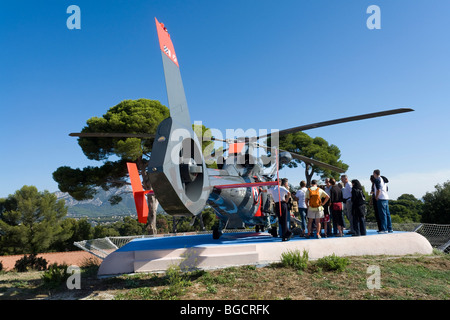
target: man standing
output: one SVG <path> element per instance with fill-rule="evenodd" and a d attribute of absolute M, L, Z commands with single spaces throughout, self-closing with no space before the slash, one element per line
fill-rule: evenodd
<path fill-rule="evenodd" d="M 324 216 L 324 210 L 323 205 L 328 201 L 329 197 L 324 190 L 320 189 L 317 185 L 317 181 L 312 179 L 311 184 L 311 188 L 307 189 L 305 197 L 305 202 L 307 206 L 308 228 L 308 233 L 306 237 L 309 238 L 311 234 L 312 224 L 314 218 L 316 226 L 316 235 L 319 240 L 321 238 L 320 233 L 320 228 L 321 226 L 320 221 Z M 326 199 L 322 201 L 322 198 Z"/>
<path fill-rule="evenodd" d="M 353 222 L 352 207 L 352 203 L 351 199 L 352 195 L 352 186 L 348 180 L 348 179 L 347 175 L 342 175 L 341 177 L 341 181 L 343 185 L 342 193 L 343 199 L 343 211 L 345 215 L 349 221 L 350 225 L 350 231 L 346 234 L 354 234 Z"/>
<path fill-rule="evenodd" d="M 307 208 L 305 202 L 305 195 L 307 190 L 306 186 L 306 182 L 302 180 L 300 183 L 300 189 L 296 192 L 295 197 L 297 199 L 298 203 L 299 214 L 301 219 L 301 224 L 303 233 L 305 232 L 306 228 L 306 218 Z"/>
<path fill-rule="evenodd" d="M 323 218 L 324 225 L 323 230 L 324 228 L 324 235 L 327 237 L 333 233 L 336 234 L 336 227 L 334 223 L 333 224 L 333 231 L 332 228 L 332 224 L 331 222 L 332 218 L 330 206 L 330 202 L 326 202 L 324 208 L 324 220 Z M 331 198 L 330 194 L 330 191 L 332 186 L 329 178 L 325 178 L 325 185 L 324 190 Z"/>
<path fill-rule="evenodd" d="M 281 181 L 281 185 L 275 187 L 271 189 L 272 196 L 274 200 L 275 206 L 274 211 L 275 209 L 275 215 L 278 217 L 281 228 L 281 233 L 282 241 L 286 241 L 290 239 L 291 233 L 288 226 L 287 219 L 290 218 L 287 205 L 287 202 L 290 196 L 290 191 L 289 193 L 288 187 L 289 187 L 287 178 L 283 178 Z M 281 215 L 279 214 L 281 209 Z"/>
<path fill-rule="evenodd" d="M 391 219 L 388 202 L 389 198 L 387 191 L 387 187 L 385 182 L 381 177 L 380 170 L 377 169 L 373 171 L 373 175 L 375 179 L 374 185 L 375 193 L 375 197 L 377 204 L 378 212 L 380 220 L 380 225 L 381 229 L 379 233 L 393 232 L 392 227 Z"/>

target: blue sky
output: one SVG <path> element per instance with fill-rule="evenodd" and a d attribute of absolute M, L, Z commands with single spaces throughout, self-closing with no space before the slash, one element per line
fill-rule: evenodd
<path fill-rule="evenodd" d="M 224 131 L 228 128 L 282 129 L 320 121 L 402 107 L 414 108 L 415 112 L 305 131 L 312 136 L 320 136 L 340 148 L 343 161 L 350 165 L 348 175 L 368 186 L 368 177 L 376 167 L 390 179 L 390 196 L 395 198 L 404 193 L 411 193 L 420 198 L 437 184 L 450 180 L 450 147 L 448 127 L 450 94 L 450 18 L 450 2 L 445 0 L 427 1 L 383 1 L 379 0 L 317 1 L 282 0 L 180 1 L 97 1 L 15 1 L 1 0 L 0 9 L 0 197 L 5 197 L 25 185 L 35 185 L 40 190 L 58 191 L 51 174 L 60 166 L 82 167 L 100 164 L 86 159 L 75 139 L 68 136 L 69 132 L 79 132 L 88 118 L 102 115 L 111 107 L 123 100 L 145 98 L 167 102 L 161 58 L 154 21 L 155 16 L 168 27 L 177 53 L 192 120 Z M 81 30 L 69 30 L 66 25 L 68 5 L 77 4 L 81 10 Z M 381 30 L 369 30 L 366 25 L 368 5 L 377 4 L 381 10 Z M 295 185 L 304 178 L 303 168 L 280 170 Z"/>

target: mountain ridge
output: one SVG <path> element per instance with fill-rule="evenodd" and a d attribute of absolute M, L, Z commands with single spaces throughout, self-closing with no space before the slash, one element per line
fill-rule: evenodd
<path fill-rule="evenodd" d="M 125 187 L 111 189 L 107 191 L 100 188 L 95 189 L 97 192 L 92 199 L 79 201 L 75 199 L 67 193 L 59 191 L 54 192 L 58 200 L 64 200 L 68 210 L 67 217 L 96 217 L 105 216 L 128 215 L 136 215 L 136 211 L 133 196 L 129 186 L 123 186 Z M 118 196 L 122 197 L 122 201 L 115 205 L 111 205 L 108 199 L 113 196 Z"/>

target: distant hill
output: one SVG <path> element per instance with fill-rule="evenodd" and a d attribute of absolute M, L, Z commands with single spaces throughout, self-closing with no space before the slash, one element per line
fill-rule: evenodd
<path fill-rule="evenodd" d="M 57 191 L 55 194 L 59 200 L 61 199 L 65 200 L 66 205 L 68 208 L 68 217 L 95 217 L 106 216 L 129 215 L 136 215 L 136 211 L 133 197 L 129 186 L 118 189 L 111 189 L 105 192 L 103 189 L 99 188 L 97 193 L 92 200 L 77 201 L 67 193 Z M 118 195 L 124 199 L 119 204 L 115 205 L 111 205 L 108 200 L 111 196 Z"/>

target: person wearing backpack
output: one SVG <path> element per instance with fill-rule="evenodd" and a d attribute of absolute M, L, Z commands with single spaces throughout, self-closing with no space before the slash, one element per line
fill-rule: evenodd
<path fill-rule="evenodd" d="M 320 233 L 321 224 L 320 223 L 320 219 L 324 217 L 324 210 L 323 205 L 328 201 L 329 197 L 327 193 L 323 190 L 317 186 L 317 181 L 312 179 L 311 183 L 311 187 L 307 189 L 305 196 L 305 203 L 307 207 L 308 227 L 308 233 L 306 236 L 307 239 L 311 236 L 313 219 L 315 220 L 316 228 L 316 235 L 319 240 L 321 238 Z M 323 200 L 321 199 L 326 198 Z"/>
<path fill-rule="evenodd" d="M 389 198 L 387 190 L 388 190 L 386 183 L 387 178 L 382 178 L 381 173 L 380 175 L 380 170 L 376 169 L 373 173 L 375 180 L 374 187 L 375 185 L 375 198 L 377 202 L 378 212 L 380 219 L 381 230 L 379 231 L 380 235 L 388 232 L 393 233 L 391 219 L 388 202 Z"/>
<path fill-rule="evenodd" d="M 352 210 L 353 220 L 352 218 L 354 233 L 352 236 L 362 236 L 366 235 L 366 230 L 365 217 L 367 212 L 366 209 L 366 201 L 365 196 L 360 183 L 357 179 L 351 180 L 352 186 Z"/>

